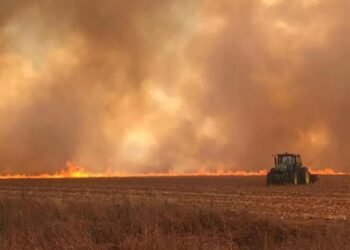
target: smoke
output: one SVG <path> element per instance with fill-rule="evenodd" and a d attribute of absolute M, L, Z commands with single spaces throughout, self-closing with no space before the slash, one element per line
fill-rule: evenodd
<path fill-rule="evenodd" d="M 331 167 L 345 172 L 350 135 L 347 130 L 350 120 L 347 115 L 350 105 L 347 96 L 349 92 L 348 53 L 350 48 L 347 17 L 348 1 L 338 0 L 329 3 L 320 0 L 296 1 L 271 0 L 221 1 L 196 1 L 143 0 L 133 1 L 109 0 L 98 3 L 94 1 L 4 1 L 0 2 L 0 172 L 5 173 L 41 173 L 59 171 L 68 160 L 84 165 L 93 171 L 103 171 L 107 168 L 112 171 L 133 173 L 166 172 L 193 172 L 200 169 L 257 170 L 271 165 L 271 153 L 293 151 L 302 153 L 306 163 L 316 167 Z"/>
<path fill-rule="evenodd" d="M 346 114 L 350 103 L 347 97 L 350 87 L 347 82 L 349 78 L 348 68 L 349 61 L 346 55 L 349 50 L 349 38 L 345 31 L 349 26 L 345 15 L 350 3 L 341 0 L 330 3 L 323 1 L 252 1 L 208 1 L 203 19 L 207 21 L 209 16 L 220 28 L 211 34 L 200 34 L 198 40 L 206 41 L 200 46 L 196 43 L 192 45 L 197 48 L 195 59 L 202 69 L 202 76 L 206 83 L 207 92 L 202 101 L 203 112 L 212 116 L 221 124 L 220 132 L 226 140 L 226 144 L 216 151 L 215 160 L 222 161 L 226 165 L 255 167 L 268 164 L 272 152 L 293 151 L 303 153 L 306 163 L 322 167 L 331 167 L 344 170 L 348 167 L 346 162 L 349 149 L 349 133 L 345 131 L 350 121 Z M 205 153 L 204 155 L 212 159 L 213 155 Z M 205 152 L 211 145 L 205 145 Z"/>

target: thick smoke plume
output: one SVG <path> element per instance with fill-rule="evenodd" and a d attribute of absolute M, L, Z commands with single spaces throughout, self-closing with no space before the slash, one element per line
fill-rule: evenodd
<path fill-rule="evenodd" d="M 319 168 L 333 168 L 340 171 L 348 171 L 347 155 L 350 150 L 350 119 L 347 113 L 350 108 L 349 93 L 350 40 L 348 16 L 349 2 L 344 0 L 325 1 L 317 0 L 250 0 L 196 1 L 145 0 L 129 1 L 120 0 L 92 1 L 81 0 L 67 1 L 2 0 L 0 7 L 0 172 L 33 174 L 60 171 L 69 160 L 86 166 L 92 171 L 109 171 L 133 173 L 168 172 L 182 173 L 206 170 L 257 170 L 269 167 L 272 162 L 271 153 L 293 151 L 302 153 L 306 164 Z"/>

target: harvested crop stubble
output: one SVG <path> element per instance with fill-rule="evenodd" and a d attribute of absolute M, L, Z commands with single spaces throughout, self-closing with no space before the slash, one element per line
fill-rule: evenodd
<path fill-rule="evenodd" d="M 0 180 L 0 249 L 292 249 L 345 249 L 350 243 L 349 204 L 349 176 L 322 176 L 318 184 L 306 186 L 295 186 L 266 187 L 264 177 L 206 177 L 117 178 L 103 179 L 22 180 Z"/>

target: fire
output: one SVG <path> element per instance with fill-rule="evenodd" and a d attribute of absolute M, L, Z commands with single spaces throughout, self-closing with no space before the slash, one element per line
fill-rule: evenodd
<path fill-rule="evenodd" d="M 177 173 L 173 172 L 167 173 L 154 173 L 142 174 L 136 175 L 136 176 L 143 177 L 149 177 L 153 176 L 158 177 L 175 177 L 180 176 L 178 177 L 184 176 L 182 177 L 191 176 L 261 176 L 266 175 L 267 171 L 266 170 L 252 171 L 228 171 L 220 170 L 214 171 L 198 170 L 200 171 L 189 173 Z M 135 176 L 135 175 L 129 175 L 131 176 Z"/>
<path fill-rule="evenodd" d="M 76 165 L 71 162 L 67 162 L 66 167 L 66 169 L 56 172 L 52 174 L 47 173 L 43 174 L 33 175 L 2 175 L 1 174 L 0 179 L 54 179 L 73 178 L 82 178 L 105 177 L 109 177 L 107 173 L 95 173 L 87 170 L 85 167 Z"/>
<path fill-rule="evenodd" d="M 135 174 L 112 172 L 109 168 L 104 172 L 99 173 L 87 170 L 88 169 L 83 166 L 76 165 L 71 162 L 67 162 L 65 169 L 51 174 L 47 173 L 35 175 L 27 175 L 23 174 L 13 175 L 0 175 L 0 179 L 54 179 L 77 178 L 100 178 L 123 177 L 173 177 L 180 176 L 178 177 L 195 176 L 264 176 L 267 174 L 267 170 L 251 171 L 228 171 L 223 169 L 219 169 L 215 171 L 210 171 L 203 169 L 198 170 L 197 172 L 187 173 L 175 173 L 177 172 L 159 173 Z M 329 168 L 327 169 L 315 169 L 311 170 L 311 173 L 321 175 L 349 175 L 350 173 L 337 172 L 333 169 Z"/>
<path fill-rule="evenodd" d="M 327 169 L 310 169 L 310 171 L 312 174 L 323 175 L 350 175 L 350 173 L 338 172 L 333 169 L 329 168 L 325 168 Z"/>
<path fill-rule="evenodd" d="M 226 171 L 221 169 L 214 171 L 208 171 L 204 169 L 201 169 L 196 172 L 186 173 L 166 172 L 168 173 L 156 173 L 136 174 L 132 174 L 124 172 L 114 172 L 109 169 L 101 173 L 97 172 L 89 171 L 86 167 L 77 165 L 71 162 L 67 162 L 65 169 L 51 174 L 48 173 L 35 175 L 27 175 L 23 174 L 13 175 L 0 175 L 0 179 L 53 179 L 76 178 L 98 178 L 121 177 L 160 177 L 193 176 L 261 176 L 266 175 L 267 171 L 266 170 L 254 171 Z"/>

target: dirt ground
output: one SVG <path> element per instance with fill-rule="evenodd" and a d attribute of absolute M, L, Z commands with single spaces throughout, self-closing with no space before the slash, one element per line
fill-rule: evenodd
<path fill-rule="evenodd" d="M 212 207 L 232 211 L 244 211 L 261 216 L 272 217 L 292 222 L 307 223 L 314 220 L 341 221 L 350 220 L 350 176 L 321 176 L 319 182 L 313 185 L 265 187 L 265 177 L 170 177 L 136 178 L 90 179 L 31 180 L 0 180 L 0 198 L 9 197 L 15 198 L 19 197 L 26 198 L 48 198 L 59 200 L 99 201 L 110 200 L 118 200 L 122 198 L 154 200 L 160 199 L 187 205 Z"/>

